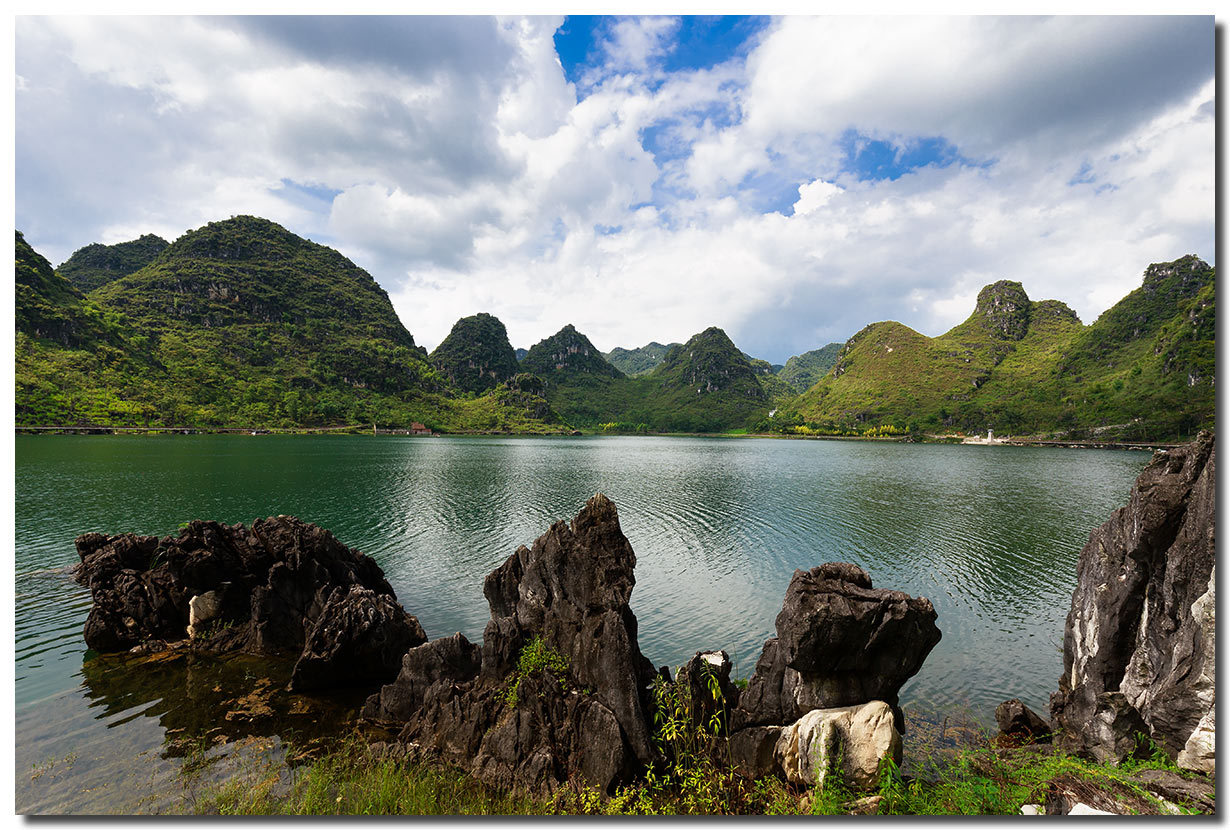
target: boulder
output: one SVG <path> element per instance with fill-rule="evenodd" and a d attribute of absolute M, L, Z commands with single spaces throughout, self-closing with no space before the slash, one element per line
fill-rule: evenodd
<path fill-rule="evenodd" d="M 1188 768 L 1212 773 L 1215 717 L 1215 535 L 1216 494 L 1215 438 L 1206 432 L 1189 445 L 1156 454 L 1135 482 L 1127 503 L 1091 535 L 1079 558 L 1077 580 L 1064 635 L 1064 671 L 1050 707 L 1061 749 L 1118 762 L 1137 749 L 1136 732 L 1145 735 Z"/>
<path fill-rule="evenodd" d="M 873 588 L 868 572 L 850 563 L 830 563 L 805 571 L 795 571 L 776 622 L 777 637 L 767 640 L 734 716 L 734 728 L 792 723 L 812 710 L 883 701 L 894 708 L 898 731 L 904 731 L 904 718 L 897 708 L 899 688 L 916 673 L 941 636 L 933 606 L 927 598 L 913 598 L 902 592 Z"/>
<path fill-rule="evenodd" d="M 1052 730 L 1049 724 L 1039 715 L 1018 699 L 1011 699 L 998 705 L 995 711 L 995 717 L 1001 735 L 1021 739 L 1037 741 L 1048 740 Z"/>
<path fill-rule="evenodd" d="M 840 774 L 846 786 L 856 790 L 864 790 L 877 786 L 881 760 L 888 758 L 899 765 L 902 758 L 902 738 L 895 726 L 893 708 L 883 701 L 873 701 L 862 705 L 813 710 L 782 730 L 774 750 L 775 760 L 789 782 L 806 787 L 822 787 L 829 774 Z"/>
<path fill-rule="evenodd" d="M 302 652 L 293 669 L 290 688 L 297 691 L 344 686 L 376 686 L 397 676 L 403 657 L 409 649 L 425 643 L 427 639 L 417 619 L 406 612 L 390 595 L 380 594 L 358 585 L 351 585 L 348 589 L 336 588 L 326 603 L 307 638 Z"/>
<path fill-rule="evenodd" d="M 399 738 L 469 770 L 486 783 L 547 794 L 568 781 L 584 782 L 606 792 L 630 779 L 656 757 L 651 739 L 650 686 L 656 673 L 637 645 L 637 622 L 628 605 L 634 583 L 635 554 L 621 530 L 615 505 L 600 493 L 589 500 L 571 523 L 557 522 L 529 548 L 523 546 L 485 579 L 484 590 L 491 612 L 480 650 L 459 636 L 421 646 L 406 654 L 399 677 L 366 702 L 366 717 L 402 723 Z"/>
<path fill-rule="evenodd" d="M 84 629 L 86 644 L 97 652 L 148 651 L 190 638 L 192 649 L 216 653 L 233 652 L 302 657 L 295 681 L 300 688 L 386 682 L 396 676 L 404 650 L 426 639 L 416 619 L 402 610 L 376 561 L 338 541 L 329 531 L 293 517 L 281 516 L 256 521 L 249 527 L 193 520 L 174 537 L 84 534 L 75 541 L 80 559 L 75 578 L 91 590 L 93 604 Z"/>

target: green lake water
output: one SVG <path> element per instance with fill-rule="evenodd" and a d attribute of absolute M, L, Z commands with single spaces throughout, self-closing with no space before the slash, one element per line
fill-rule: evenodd
<path fill-rule="evenodd" d="M 88 591 L 71 581 L 75 536 L 87 531 L 169 534 L 191 517 L 246 523 L 258 517 L 290 513 L 321 525 L 378 561 L 401 601 L 433 638 L 459 631 L 479 642 L 489 612 L 482 594 L 483 576 L 557 520 L 571 518 L 593 492 L 613 498 L 638 560 L 631 606 L 638 619 L 640 648 L 655 665 L 678 665 L 698 650 L 724 648 L 734 656 L 738 675 L 750 676 L 794 570 L 837 560 L 855 562 L 871 573 L 873 584 L 931 598 L 944 638 L 901 694 L 906 710 L 965 711 L 988 723 L 997 702 L 1016 696 L 1043 713 L 1061 670 L 1061 643 L 1078 554 L 1090 532 L 1120 506 L 1149 455 L 1136 452 L 795 440 L 651 438 L 412 438 L 388 436 L 17 436 L 15 493 L 16 808 L 20 812 L 98 812 L 169 809 L 179 762 L 175 742 L 217 729 L 223 716 L 210 710 L 210 694 L 240 693 L 260 672 L 251 665 L 130 667 L 87 653 L 81 631 L 90 606 Z M 337 714 L 303 713 L 294 729 L 335 729 L 348 721 L 354 701 L 343 701 Z M 225 722 L 235 735 L 244 731 L 242 720 Z"/>

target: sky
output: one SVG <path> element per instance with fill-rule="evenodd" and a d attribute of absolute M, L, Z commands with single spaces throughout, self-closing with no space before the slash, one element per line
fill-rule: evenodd
<path fill-rule="evenodd" d="M 1019 280 L 1032 299 L 1062 299 L 1088 324 L 1139 284 L 1146 265 L 1192 253 L 1214 263 L 1215 214 L 1214 27 L 1213 17 L 52 17 L 18 16 L 15 22 L 15 219 L 29 242 L 56 265 L 90 242 L 117 243 L 151 232 L 170 240 L 211 221 L 252 213 L 341 251 L 381 283 L 415 341 L 431 350 L 461 317 L 484 311 L 502 319 L 514 346 L 529 347 L 571 322 L 602 350 L 684 340 L 711 325 L 721 326 L 744 352 L 773 361 L 848 338 L 868 323 L 892 318 L 934 337 L 968 317 L 980 287 L 1000 279 Z"/>

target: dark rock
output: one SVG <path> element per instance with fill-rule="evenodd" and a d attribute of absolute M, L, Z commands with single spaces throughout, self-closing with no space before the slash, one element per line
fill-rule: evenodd
<path fill-rule="evenodd" d="M 742 775 L 752 778 L 763 778 L 778 771 L 775 755 L 775 748 L 784 726 L 760 726 L 741 729 L 733 734 L 729 740 L 730 756 Z"/>
<path fill-rule="evenodd" d="M 1048 740 L 1052 730 L 1050 726 L 1044 719 L 1018 699 L 1011 699 L 998 705 L 995 711 L 995 716 L 1001 735 L 1036 740 Z"/>
<path fill-rule="evenodd" d="M 91 589 L 93 604 L 84 628 L 87 646 L 102 653 L 138 649 L 146 651 L 160 642 L 173 643 L 187 639 L 194 606 L 197 614 L 191 637 L 193 648 L 202 651 L 295 656 L 312 640 L 297 682 L 305 688 L 327 683 L 379 682 L 394 677 L 406 647 L 425 638 L 416 620 L 402 610 L 376 561 L 338 541 L 329 531 L 293 517 L 282 516 L 255 521 L 251 527 L 193 520 L 177 535 L 159 539 L 153 536 L 85 534 L 76 541 L 81 562 L 75 577 Z"/>
<path fill-rule="evenodd" d="M 297 691 L 344 686 L 375 686 L 395 679 L 407 650 L 425 643 L 427 639 L 417 619 L 407 613 L 393 598 L 353 584 L 348 590 L 336 588 L 318 618 L 293 669 L 290 688 Z"/>
<path fill-rule="evenodd" d="M 1064 672 L 1050 705 L 1062 749 L 1116 762 L 1135 750 L 1132 731 L 1142 731 L 1184 766 L 1211 773 L 1214 765 L 1215 641 L 1215 523 L 1216 503 L 1215 438 L 1204 432 L 1192 444 L 1157 454 L 1137 479 L 1128 504 L 1092 533 L 1081 554 L 1064 640 Z"/>
<path fill-rule="evenodd" d="M 710 734 L 725 734 L 730 727 L 732 712 L 738 703 L 740 691 L 730 679 L 732 664 L 727 651 L 697 652 L 680 670 L 675 682 L 686 689 L 692 720 Z"/>
<path fill-rule="evenodd" d="M 434 684 L 445 684 L 451 686 L 472 681 L 477 677 L 481 666 L 481 648 L 471 643 L 460 632 L 412 648 L 404 654 L 397 679 L 368 699 L 362 715 L 369 718 L 404 722 L 423 706 L 426 693 Z"/>
<path fill-rule="evenodd" d="M 584 781 L 608 793 L 656 757 L 651 741 L 649 688 L 656 673 L 637 645 L 637 622 L 628 605 L 634 582 L 635 554 L 620 528 L 615 505 L 601 493 L 591 498 L 571 523 L 557 522 L 529 548 L 523 546 L 485 579 L 484 592 L 491 610 L 480 655 L 461 635 L 415 648 L 406 655 L 398 679 L 368 700 L 363 713 L 370 717 L 405 721 L 399 739 L 414 742 L 442 758 L 469 769 L 488 784 L 548 793 L 568 781 Z M 518 667 L 521 653 L 533 640 L 542 652 L 556 655 L 566 668 L 560 671 L 537 665 Z"/>
<path fill-rule="evenodd" d="M 899 689 L 920 667 L 941 636 L 932 604 L 926 598 L 913 598 L 902 592 L 873 588 L 869 574 L 850 563 L 829 563 L 807 571 L 795 571 L 776 622 L 777 637 L 767 641 L 734 717 L 734 728 L 792 723 L 813 709 L 841 707 L 881 700 L 894 707 L 898 730 L 904 732 L 904 720 L 897 705 Z"/>

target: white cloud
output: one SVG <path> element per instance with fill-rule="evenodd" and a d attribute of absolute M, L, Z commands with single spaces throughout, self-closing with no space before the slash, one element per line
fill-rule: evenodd
<path fill-rule="evenodd" d="M 822 207 L 838 194 L 842 192 L 842 188 L 834 183 L 817 179 L 811 182 L 798 186 L 799 199 L 793 205 L 794 215 L 805 216 Z"/>
<path fill-rule="evenodd" d="M 1064 299 L 1088 322 L 1135 286 L 1146 264 L 1190 253 L 1213 257 L 1214 162 L 1212 26 L 1209 18 L 785 18 L 773 22 L 747 54 L 701 70 L 663 71 L 680 24 L 673 18 L 619 19 L 605 29 L 596 52 L 605 60 L 581 79 L 583 98 L 565 76 L 552 41 L 558 18 L 329 19 L 19 18 L 17 25 L 17 215 L 28 239 L 56 262 L 89 241 L 117 241 L 150 230 L 168 236 L 232 214 L 254 212 L 342 250 L 382 281 L 416 341 L 434 347 L 460 316 L 487 310 L 503 319 L 515 345 L 528 346 L 573 322 L 602 349 L 684 339 L 710 325 L 722 325 L 744 350 L 775 360 L 852 335 L 867 322 L 891 318 L 936 335 L 967 316 L 980 286 L 995 279 L 1019 279 L 1032 297 Z M 903 154 L 938 136 L 967 161 L 920 167 L 893 179 L 861 180 L 848 164 L 849 142 L 888 141 Z"/>

